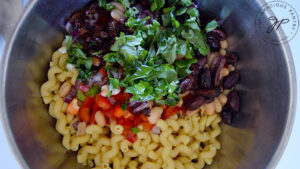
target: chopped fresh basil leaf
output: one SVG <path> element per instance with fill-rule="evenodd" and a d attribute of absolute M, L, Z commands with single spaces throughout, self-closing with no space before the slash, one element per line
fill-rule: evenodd
<path fill-rule="evenodd" d="M 101 90 L 99 86 L 98 85 L 94 85 L 93 87 L 89 89 L 86 93 L 86 96 L 94 96 L 98 94 L 98 92 L 99 94 Z"/>
<path fill-rule="evenodd" d="M 115 6 L 110 4 L 105 1 L 107 0 L 98 0 L 98 6 L 104 8 L 106 10 L 110 11 L 114 9 L 115 7 Z"/>
<path fill-rule="evenodd" d="M 207 33 L 214 30 L 218 27 L 218 24 L 216 20 L 213 20 L 207 24 L 205 28 L 205 30 Z"/>
<path fill-rule="evenodd" d="M 92 55 L 96 56 L 102 54 L 102 50 L 97 51 L 99 52 L 93 52 Z"/>
<path fill-rule="evenodd" d="M 66 41 L 66 48 L 68 51 L 71 47 L 72 43 L 72 36 L 67 36 L 65 37 Z"/>
<path fill-rule="evenodd" d="M 150 0 L 151 4 L 151 9 L 152 13 L 153 11 L 161 9 L 165 4 L 165 0 Z"/>
<path fill-rule="evenodd" d="M 72 37 L 68 36 L 66 36 L 66 39 L 67 51 L 69 55 L 69 58 L 67 59 L 67 63 L 69 63 L 73 65 L 79 72 L 79 74 L 78 78 L 80 79 L 84 78 L 88 79 L 90 77 L 91 73 L 91 68 L 93 63 L 91 57 L 87 57 L 87 55 L 83 52 L 82 47 L 83 49 L 82 45 L 78 44 L 72 44 Z"/>
<path fill-rule="evenodd" d="M 134 134 L 138 134 L 136 133 L 140 132 L 140 129 L 135 127 L 133 128 L 131 128 L 131 129 Z"/>

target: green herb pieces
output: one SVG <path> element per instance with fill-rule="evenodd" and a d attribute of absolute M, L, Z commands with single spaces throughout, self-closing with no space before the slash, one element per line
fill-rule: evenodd
<path fill-rule="evenodd" d="M 150 0 L 151 4 L 151 9 L 152 13 L 153 11 L 161 9 L 165 4 L 165 0 Z"/>
<path fill-rule="evenodd" d="M 207 24 L 205 28 L 205 30 L 207 33 L 212 31 L 216 29 L 218 26 L 218 24 L 216 20 L 213 20 Z"/>
<path fill-rule="evenodd" d="M 104 51 L 100 50 L 97 52 L 93 52 L 92 55 L 95 56 L 102 54 L 102 52 Z"/>
<path fill-rule="evenodd" d="M 197 48 L 198 48 L 200 53 L 205 56 L 206 56 L 209 51 L 210 51 L 209 47 L 206 42 L 206 37 L 204 33 L 201 30 L 197 22 L 192 20 L 187 20 L 184 25 L 185 27 L 184 31 L 181 32 L 182 37 L 189 41 L 191 43 Z"/>
<path fill-rule="evenodd" d="M 98 6 L 104 8 L 106 10 L 110 11 L 114 9 L 115 7 L 115 6 L 110 4 L 105 1 L 107 0 L 98 0 Z"/>
<path fill-rule="evenodd" d="M 99 94 L 101 90 L 99 86 L 98 85 L 94 85 L 93 87 L 89 89 L 86 93 L 86 96 L 94 96 L 98 94 L 98 92 Z"/>
<path fill-rule="evenodd" d="M 159 50 L 158 48 L 158 53 L 161 54 L 162 54 L 163 58 L 169 63 L 167 64 L 171 64 L 175 61 L 176 57 L 177 44 L 177 40 L 175 36 L 174 35 L 170 37 L 169 37 L 163 41 L 159 43 L 160 45 Z"/>
<path fill-rule="evenodd" d="M 93 63 L 91 57 L 87 57 L 87 56 L 83 51 L 83 47 L 79 44 L 73 44 L 71 36 L 66 36 L 66 46 L 69 57 L 67 61 L 67 63 L 69 63 L 75 66 L 76 69 L 79 70 L 79 74 L 78 78 L 80 79 L 84 78 L 88 79 L 90 77 L 91 73 L 91 68 Z"/>
<path fill-rule="evenodd" d="M 77 97 L 80 101 L 84 102 L 86 98 L 86 97 L 81 90 L 78 90 L 77 93 Z"/>
<path fill-rule="evenodd" d="M 138 134 L 136 133 L 140 132 L 140 129 L 135 127 L 131 128 L 131 129 L 134 134 Z"/>

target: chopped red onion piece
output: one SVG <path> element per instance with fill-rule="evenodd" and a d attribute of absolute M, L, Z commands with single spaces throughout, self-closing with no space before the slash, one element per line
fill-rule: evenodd
<path fill-rule="evenodd" d="M 152 133 L 158 135 L 161 133 L 161 129 L 157 126 L 156 126 L 152 128 Z"/>
<path fill-rule="evenodd" d="M 69 103 L 67 104 L 71 103 L 72 100 L 76 97 L 77 93 L 76 89 L 73 87 L 72 87 L 68 94 L 65 96 L 64 102 Z"/>

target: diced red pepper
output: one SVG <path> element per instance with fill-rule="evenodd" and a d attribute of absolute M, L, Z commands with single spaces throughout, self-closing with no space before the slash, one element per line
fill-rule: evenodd
<path fill-rule="evenodd" d="M 112 108 L 107 110 L 102 110 L 102 112 L 104 115 L 105 116 L 111 119 L 116 119 L 116 118 L 113 114 L 113 109 Z"/>
<path fill-rule="evenodd" d="M 143 114 L 140 115 L 140 116 L 143 122 L 148 122 L 148 120 L 147 116 L 146 116 Z"/>
<path fill-rule="evenodd" d="M 90 88 L 86 85 L 82 84 L 79 85 L 79 90 L 80 90 L 85 94 L 89 89 Z"/>
<path fill-rule="evenodd" d="M 88 124 L 90 120 L 90 115 L 91 117 L 90 113 L 94 105 L 95 101 L 95 99 L 91 97 L 86 97 L 86 99 L 80 108 L 79 113 L 79 117 L 80 121 L 85 122 Z"/>
<path fill-rule="evenodd" d="M 87 108 L 92 109 L 95 103 L 95 98 L 91 97 L 86 97 L 86 99 L 82 105 L 81 108 Z"/>
<path fill-rule="evenodd" d="M 156 125 L 149 123 L 151 122 L 143 122 L 142 125 L 144 130 L 149 131 L 153 130 L 151 129 Z"/>
<path fill-rule="evenodd" d="M 123 116 L 124 115 L 124 111 L 120 105 L 118 104 L 117 103 L 114 107 L 113 113 L 115 117 L 119 118 Z"/>
<path fill-rule="evenodd" d="M 164 111 L 162 115 L 162 119 L 165 120 L 170 117 L 180 112 L 180 107 L 172 107 L 168 106 Z"/>
<path fill-rule="evenodd" d="M 80 108 L 79 113 L 79 118 L 81 122 L 86 122 L 88 124 L 90 120 L 90 109 L 88 108 Z"/>
<path fill-rule="evenodd" d="M 133 125 L 134 126 L 138 126 L 140 124 L 142 124 L 140 123 L 144 120 L 139 116 L 134 116 Z"/>
<path fill-rule="evenodd" d="M 105 66 L 103 66 L 99 71 L 102 75 L 107 76 L 107 72 L 105 70 Z"/>
<path fill-rule="evenodd" d="M 96 100 L 97 100 L 97 104 L 101 109 L 106 110 L 110 109 L 112 106 L 112 105 L 108 99 L 108 98 L 102 96 L 98 94 L 96 97 L 97 97 Z"/>
<path fill-rule="evenodd" d="M 116 120 L 117 124 L 118 124 L 122 125 L 124 129 L 124 131 L 126 131 L 130 130 L 130 129 L 132 126 L 132 121 L 128 119 L 123 118 L 119 118 Z"/>
<path fill-rule="evenodd" d="M 122 134 L 126 139 L 132 143 L 135 143 L 133 142 L 137 141 L 137 136 L 130 130 L 123 132 L 123 134 Z"/>
<path fill-rule="evenodd" d="M 133 114 L 128 110 L 128 107 L 124 112 L 124 118 L 133 120 L 134 118 Z"/>

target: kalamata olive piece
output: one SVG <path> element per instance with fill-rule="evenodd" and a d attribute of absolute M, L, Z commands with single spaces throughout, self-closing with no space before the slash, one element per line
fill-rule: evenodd
<path fill-rule="evenodd" d="M 195 110 L 197 109 L 205 103 L 205 99 L 201 96 L 196 96 L 194 97 L 193 97 L 189 99 L 184 102 L 184 106 L 186 110 Z"/>
<path fill-rule="evenodd" d="M 211 85 L 212 79 L 210 70 L 206 69 L 204 69 L 201 71 L 200 72 L 198 79 L 199 87 L 202 88 L 207 89 L 211 88 Z"/>
<path fill-rule="evenodd" d="M 227 109 L 235 113 L 237 113 L 239 111 L 240 103 L 240 99 L 237 91 L 231 91 L 227 96 L 228 100 L 225 106 Z"/>
<path fill-rule="evenodd" d="M 205 68 L 203 67 L 207 64 L 208 58 L 207 60 L 207 56 L 202 56 L 204 57 L 198 58 L 197 66 L 198 70 L 201 70 L 203 68 Z"/>
<path fill-rule="evenodd" d="M 224 67 L 226 63 L 226 61 L 225 57 L 221 57 L 221 59 L 215 74 L 214 81 L 214 86 L 220 86 L 221 80 L 221 72 Z"/>
<path fill-rule="evenodd" d="M 226 35 L 223 31 L 219 29 L 216 29 L 212 31 L 212 33 L 217 34 L 218 37 L 220 41 L 225 40 L 227 36 Z"/>
<path fill-rule="evenodd" d="M 219 51 L 221 47 L 220 41 L 224 40 L 226 39 L 226 35 L 223 31 L 219 29 L 216 29 L 208 33 L 207 37 L 207 41 L 209 45 L 211 50 L 215 52 Z"/>
<path fill-rule="evenodd" d="M 226 65 L 230 65 L 231 63 L 231 65 L 235 65 L 239 59 L 238 55 L 236 53 L 232 52 L 228 53 L 226 55 Z"/>
<path fill-rule="evenodd" d="M 216 88 L 212 89 L 201 89 L 197 91 L 196 90 L 196 95 L 199 95 L 203 97 L 207 100 L 212 99 L 210 98 L 214 98 L 220 95 L 221 91 L 220 88 Z"/>
<path fill-rule="evenodd" d="M 183 93 L 191 89 L 192 89 L 192 81 L 189 77 L 187 78 L 180 83 L 181 94 L 182 93 Z"/>
<path fill-rule="evenodd" d="M 224 110 L 220 113 L 221 119 L 222 117 L 222 122 L 226 124 L 231 124 L 232 122 L 233 115 L 232 112 L 225 109 L 226 110 Z"/>
<path fill-rule="evenodd" d="M 217 55 L 213 60 L 210 65 L 210 70 L 213 72 L 215 72 L 217 69 L 221 59 L 221 56 L 219 55 Z"/>
<path fill-rule="evenodd" d="M 208 35 L 207 41 L 209 46 L 211 50 L 215 52 L 220 50 L 221 46 L 220 44 L 220 40 L 218 38 L 215 34 L 210 34 L 212 35 Z"/>
<path fill-rule="evenodd" d="M 226 89 L 230 89 L 234 87 L 237 83 L 239 78 L 239 74 L 238 71 L 234 71 L 232 72 L 227 76 L 223 79 L 223 88 Z"/>

